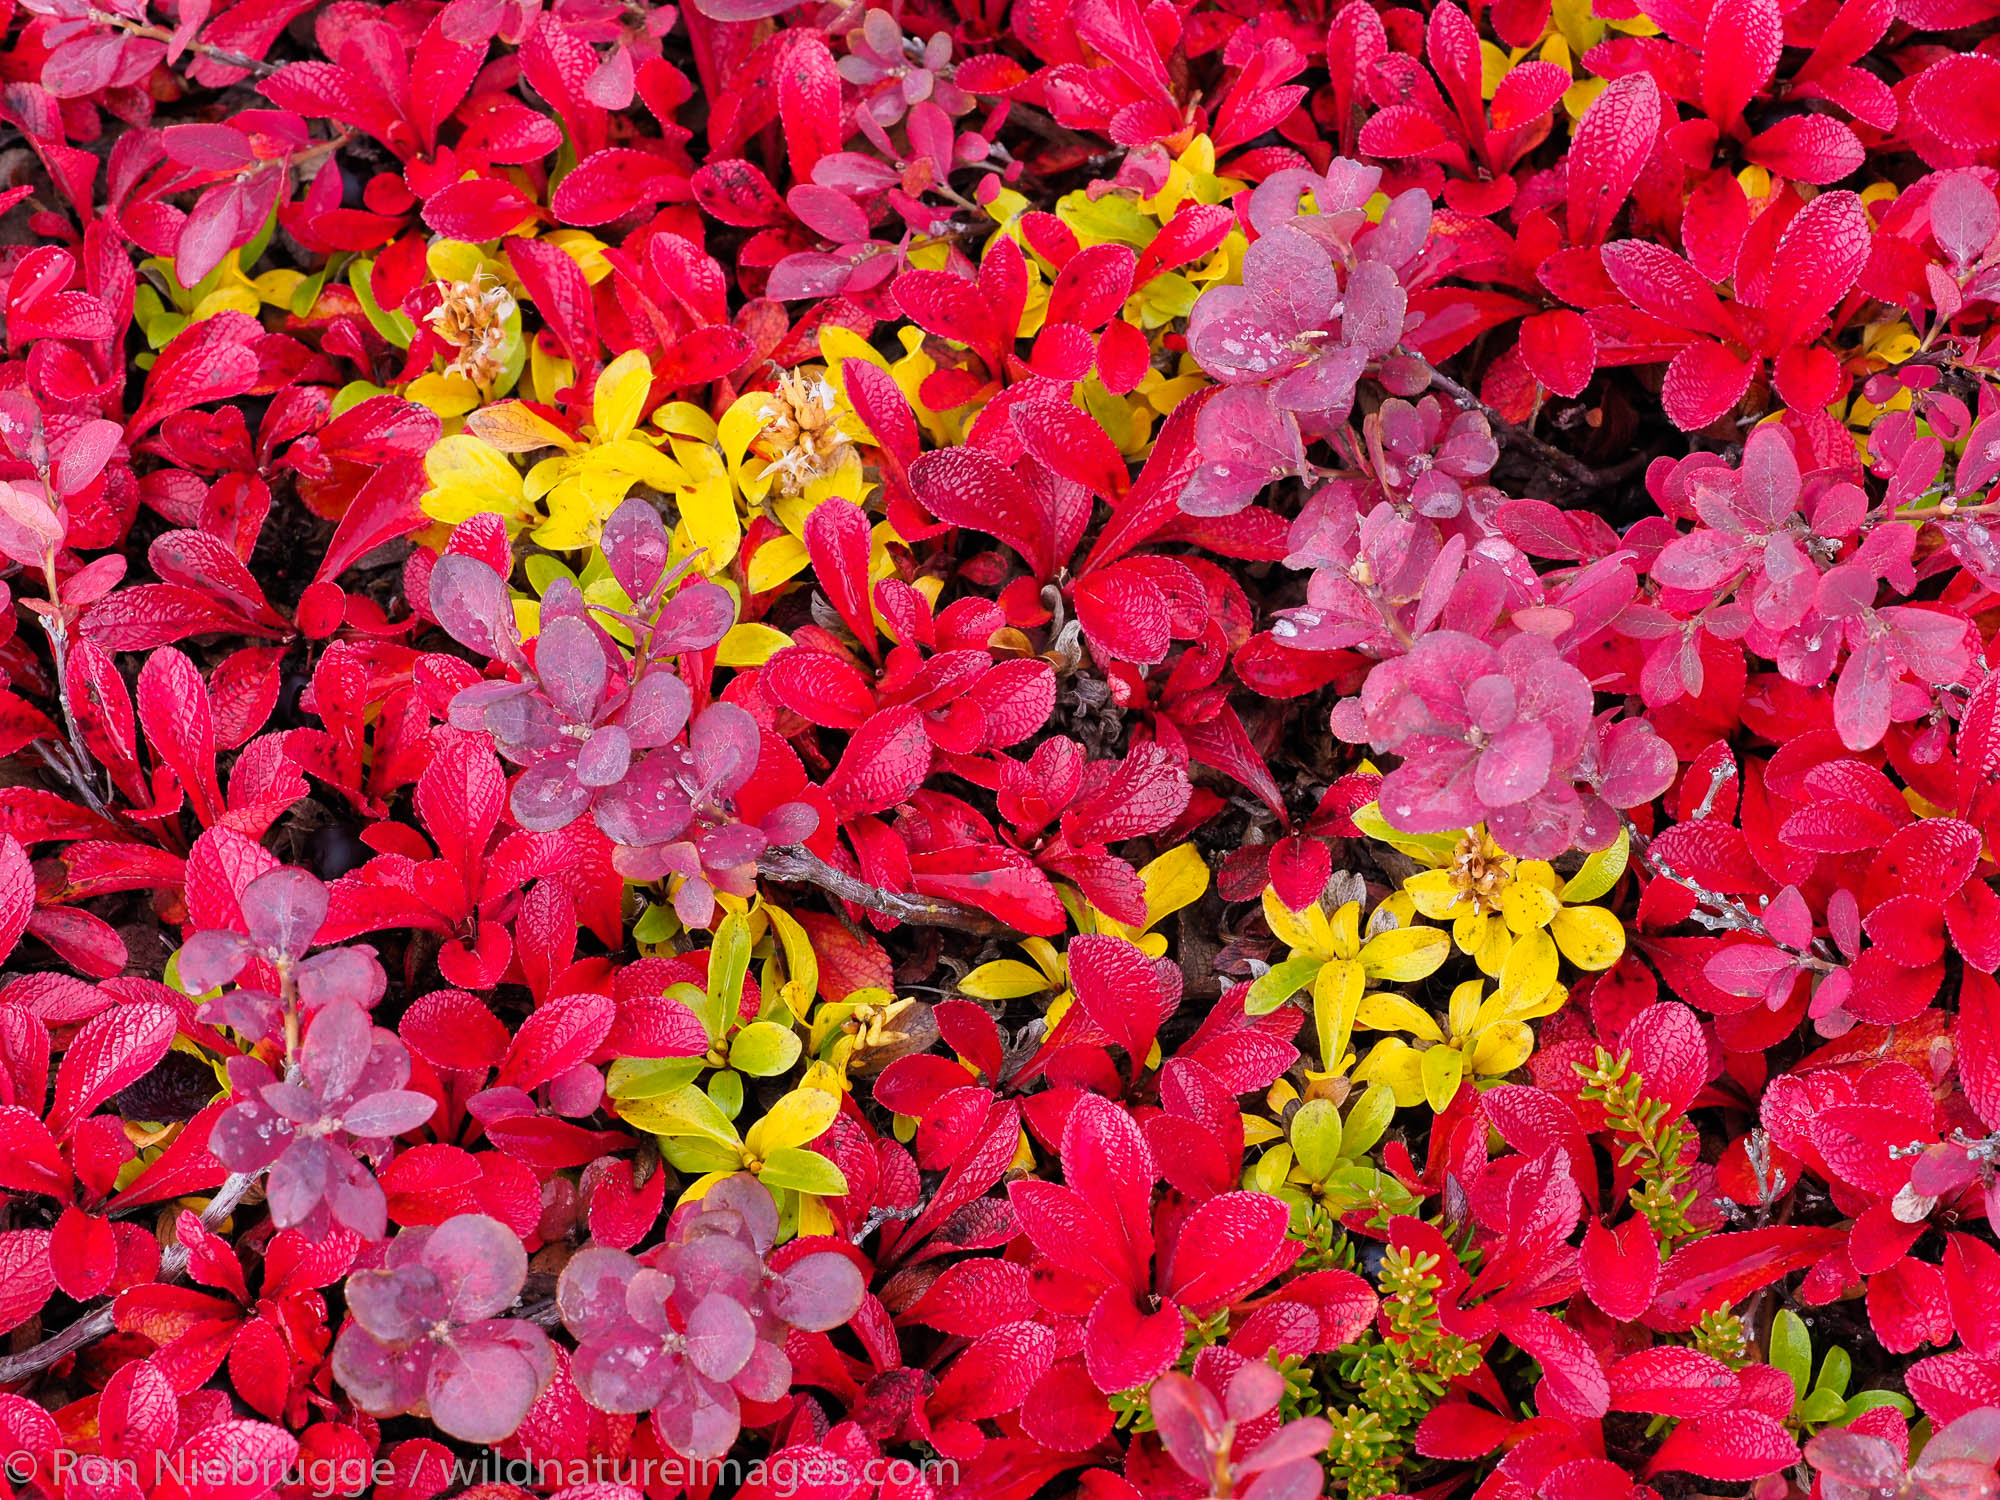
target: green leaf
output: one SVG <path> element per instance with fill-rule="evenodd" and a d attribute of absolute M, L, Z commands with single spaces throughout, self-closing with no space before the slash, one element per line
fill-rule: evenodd
<path fill-rule="evenodd" d="M 649 904 L 633 926 L 632 931 L 635 942 L 648 947 L 666 942 L 679 931 L 681 925 L 670 905 L 663 903 Z"/>
<path fill-rule="evenodd" d="M 715 930 L 708 966 L 707 1010 L 703 1015 L 712 1039 L 719 1042 L 728 1032 L 738 1013 L 751 955 L 751 943 L 747 922 L 740 914 L 732 913 L 723 918 Z"/>
<path fill-rule="evenodd" d="M 709 1096 L 721 1112 L 733 1121 L 741 1115 L 744 1101 L 742 1074 L 731 1070 L 723 1070 L 711 1075 L 706 1085 Z"/>
<path fill-rule="evenodd" d="M 1342 1124 L 1338 1108 L 1326 1099 L 1315 1099 L 1304 1104 L 1292 1118 L 1288 1136 L 1299 1167 L 1313 1182 L 1323 1181 L 1336 1167 L 1341 1159 Z"/>
<path fill-rule="evenodd" d="M 348 269 L 348 281 L 365 315 L 378 334 L 396 347 L 407 350 L 415 338 L 415 328 L 409 317 L 399 311 L 387 312 L 380 307 L 373 294 L 370 278 L 374 262 L 370 259 L 362 258 L 355 261 Z"/>
<path fill-rule="evenodd" d="M 387 394 L 385 388 L 366 381 L 354 381 L 346 384 L 335 395 L 329 407 L 330 415 L 337 416 L 371 398 Z"/>
<path fill-rule="evenodd" d="M 1607 848 L 1589 856 L 1577 873 L 1562 889 L 1561 898 L 1564 903 L 1574 905 L 1592 902 L 1609 892 L 1624 872 L 1629 860 L 1629 835 L 1622 828 L 1617 839 Z"/>
<path fill-rule="evenodd" d="M 554 556 L 544 553 L 536 553 L 526 558 L 523 565 L 525 575 L 538 597 L 545 595 L 554 582 L 561 578 L 573 584 L 577 582 L 575 574 Z"/>
<path fill-rule="evenodd" d="M 618 1114 L 629 1123 L 664 1139 L 703 1138 L 733 1148 L 741 1141 L 734 1126 L 709 1095 L 697 1087 L 686 1085 L 671 1092 L 652 1097 L 620 1102 Z"/>
<path fill-rule="evenodd" d="M 277 203 L 275 200 L 262 225 L 252 239 L 237 251 L 238 265 L 247 276 L 268 247 L 277 225 Z"/>
<path fill-rule="evenodd" d="M 1279 1194 L 1292 1168 L 1293 1154 L 1290 1146 L 1279 1144 L 1263 1154 L 1251 1169 L 1245 1186 L 1269 1194 Z"/>
<path fill-rule="evenodd" d="M 733 1147 L 702 1137 L 662 1138 L 661 1149 L 663 1158 L 678 1171 L 696 1175 L 712 1173 L 732 1173 L 742 1170 L 743 1164 L 740 1151 Z"/>
<path fill-rule="evenodd" d="M 1775 1317 L 1769 1340 L 1769 1363 L 1786 1374 L 1792 1381 L 1796 1397 L 1804 1397 L 1812 1371 L 1812 1354 L 1810 1338 L 1802 1319 L 1789 1310 L 1780 1310 Z"/>
<path fill-rule="evenodd" d="M 1393 1088 L 1377 1083 L 1367 1089 L 1351 1107 L 1342 1132 L 1339 1148 L 1339 1155 L 1350 1160 L 1362 1157 L 1385 1133 L 1395 1113 L 1395 1100 Z"/>
<path fill-rule="evenodd" d="M 302 318 L 308 316 L 316 303 L 339 257 L 335 257 L 317 271 L 300 282 L 294 289 L 288 309 L 293 315 Z"/>
<path fill-rule="evenodd" d="M 767 1021 L 758 1021 L 740 1030 L 732 1041 L 729 1054 L 730 1066 L 753 1077 L 772 1077 L 786 1072 L 799 1058 L 802 1048 L 799 1038 L 790 1027 Z"/>
<path fill-rule="evenodd" d="M 768 1188 L 787 1189 L 823 1196 L 844 1196 L 849 1188 L 840 1169 L 832 1161 L 816 1152 L 802 1148 L 779 1148 L 769 1153 L 759 1177 Z"/>
<path fill-rule="evenodd" d="M 1866 1411 L 1885 1407 L 1894 1407 L 1906 1418 L 1914 1415 L 1914 1406 L 1907 1398 L 1895 1392 L 1884 1390 L 1866 1390 L 1856 1393 L 1846 1403 L 1838 1418 L 1840 1424 L 1844 1426 Z"/>
<path fill-rule="evenodd" d="M 1837 1397 L 1845 1398 L 1852 1375 L 1852 1359 L 1844 1348 L 1836 1346 L 1826 1352 L 1815 1385 L 1815 1391 L 1828 1391 Z"/>
<path fill-rule="evenodd" d="M 1816 1390 L 1798 1404 L 1796 1409 L 1800 1420 L 1811 1425 L 1825 1425 L 1839 1418 L 1844 1408 L 1844 1403 L 1830 1392 Z"/>
<path fill-rule="evenodd" d="M 1322 960 L 1307 955 L 1288 959 L 1274 966 L 1252 983 L 1246 1001 L 1247 1012 L 1252 1016 L 1267 1014 L 1275 1010 L 1314 978 L 1322 966 Z"/>
<path fill-rule="evenodd" d="M 639 1058 L 619 1058 L 612 1063 L 607 1080 L 607 1092 L 618 1102 L 657 1097 L 674 1091 L 694 1082 L 703 1070 L 703 1060 L 686 1058 L 653 1059 Z"/>

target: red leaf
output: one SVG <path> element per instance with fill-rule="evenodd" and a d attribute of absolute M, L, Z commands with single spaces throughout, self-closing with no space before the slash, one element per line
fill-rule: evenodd
<path fill-rule="evenodd" d="M 2000 141 L 2000 61 L 1982 52 L 1944 56 L 1918 76 L 1908 95 L 1911 108 L 1923 125 L 1942 139 L 1967 151 L 1981 151 Z"/>
<path fill-rule="evenodd" d="M 519 228 L 536 213 L 534 202 L 512 182 L 496 178 L 476 178 L 451 184 L 430 196 L 423 205 L 423 220 L 430 229 L 449 238 L 475 243 L 499 239 Z M 605 220 L 571 220 L 577 223 L 599 223 Z"/>
<path fill-rule="evenodd" d="M 872 683 L 855 667 L 839 657 L 804 645 L 781 649 L 765 665 L 758 681 L 765 695 L 775 703 L 822 727 L 849 731 L 859 728 L 876 709 Z"/>
<path fill-rule="evenodd" d="M 1534 315 L 1523 322 L 1520 336 L 1522 357 L 1537 380 L 1557 395 L 1574 398 L 1582 393 L 1595 371 L 1596 357 L 1594 338 L 1589 325 L 1578 312 L 1564 309 Z"/>
<path fill-rule="evenodd" d="M 152 750 L 173 771 L 192 808 L 205 827 L 214 823 L 222 812 L 222 798 L 216 775 L 214 726 L 207 686 L 190 660 L 177 649 L 154 650 L 140 670 L 137 686 L 138 716 Z"/>
<path fill-rule="evenodd" d="M 538 239 L 510 238 L 504 244 L 507 258 L 540 315 L 555 334 L 582 380 L 599 365 L 599 340 L 590 286 L 576 260 L 560 248 Z"/>
<path fill-rule="evenodd" d="M 253 344 L 263 335 L 262 325 L 244 313 L 227 311 L 194 323 L 175 336 L 159 354 L 147 378 L 144 398 L 125 429 L 128 446 L 168 415 L 196 405 L 246 394 L 258 381 L 259 361 Z"/>
<path fill-rule="evenodd" d="M 299 1455 L 299 1441 L 282 1428 L 258 1422 L 232 1420 L 215 1423 L 199 1430 L 173 1458 L 177 1472 L 200 1476 L 200 1491 L 204 1500 L 253 1500 L 272 1489 L 270 1476 L 288 1473 Z"/>
<path fill-rule="evenodd" d="M 1510 1339 L 1542 1365 L 1543 1379 L 1539 1394 L 1556 1407 L 1556 1414 L 1575 1420 L 1601 1418 L 1610 1407 L 1610 1383 L 1590 1344 L 1577 1331 L 1536 1309 L 1517 1309 L 1503 1318 L 1502 1327 Z"/>
<path fill-rule="evenodd" d="M 559 182 L 550 199 L 550 210 L 567 225 L 590 226 L 605 225 L 658 202 L 682 200 L 688 195 L 688 182 L 665 157 L 629 148 L 609 148 L 585 158 Z M 426 219 L 436 228 L 430 209 L 438 200 L 434 197 L 426 208 Z"/>
<path fill-rule="evenodd" d="M 1779 1420 L 1763 1412 L 1751 1410 L 1720 1412 L 1678 1425 L 1663 1442 L 1646 1468 L 1647 1475 L 1668 1471 L 1686 1472 L 1721 1482 L 1742 1483 L 1781 1471 L 1800 1461 L 1799 1447 Z"/>
<path fill-rule="evenodd" d="M 1771 345 L 1780 348 L 1811 336 L 1836 302 L 1852 288 L 1868 260 L 1872 238 L 1867 211 L 1857 194 L 1846 191 L 1821 193 L 1799 211 L 1783 229 L 1771 263 L 1765 312 Z"/>
<path fill-rule="evenodd" d="M 1646 1098 L 1664 1101 L 1669 1107 L 1669 1118 L 1684 1113 L 1709 1077 L 1709 1052 L 1700 1021 L 1688 1007 L 1670 1001 L 1649 1006 L 1624 1029 L 1620 1044 L 1631 1053 L 1632 1068 L 1644 1081 Z"/>
<path fill-rule="evenodd" d="M 911 855 L 913 883 L 920 894 L 967 904 L 989 913 L 1020 932 L 1045 936 L 1063 931 L 1068 917 L 1047 876 L 1025 856 L 1005 847 L 987 845 L 962 847 Z"/>
<path fill-rule="evenodd" d="M 33 913 L 36 890 L 33 872 L 25 851 L 11 834 L 0 834 L 0 959 L 10 954 L 17 944 Z"/>
<path fill-rule="evenodd" d="M 1636 1214 L 1613 1231 L 1594 1218 L 1587 1227 L 1579 1254 L 1578 1273 L 1587 1296 L 1609 1317 L 1619 1322 L 1632 1322 L 1641 1316 L 1654 1301 L 1660 1274 L 1659 1249 L 1648 1220 Z"/>
<path fill-rule="evenodd" d="M 1688 345 L 1672 360 L 1662 387 L 1662 400 L 1668 417 L 1684 432 L 1699 431 L 1731 412 L 1741 400 L 1757 370 L 1757 362 L 1737 355 L 1719 343 L 1703 340 Z"/>
<path fill-rule="evenodd" d="M 1010 408 L 1013 423 L 1029 453 L 1055 473 L 1113 502 L 1124 495 L 1130 482 L 1125 460 L 1095 417 L 1065 400 L 1023 401 Z"/>
<path fill-rule="evenodd" d="M 1787 117 L 1753 137 L 1744 147 L 1744 157 L 1780 176 L 1817 185 L 1833 183 L 1861 168 L 1867 152 L 1850 127 L 1826 114 L 1806 114 Z"/>
<path fill-rule="evenodd" d="M 844 122 L 841 101 L 841 80 L 830 48 L 818 31 L 795 31 L 786 34 L 790 40 L 778 69 L 779 112 L 793 176 L 796 181 L 811 181 L 814 168 L 822 158 L 841 149 Z"/>
<path fill-rule="evenodd" d="M 906 801 L 921 786 L 931 767 L 933 748 L 918 708 L 902 705 L 880 710 L 855 732 L 824 789 L 843 819 L 884 811 Z"/>
<path fill-rule="evenodd" d="M 804 539 L 818 582 L 861 648 L 874 657 L 877 647 L 877 635 L 870 598 L 870 566 L 871 532 L 867 517 L 859 505 L 843 503 L 817 505 L 804 521 Z"/>
<path fill-rule="evenodd" d="M 1671 1256 L 1661 1273 L 1661 1290 L 1645 1319 L 1648 1325 L 1669 1333 L 1694 1328 L 1706 1311 L 1728 1307 L 1786 1275 L 1809 1266 L 1847 1238 L 1844 1230 L 1781 1225 L 1713 1235 L 1682 1247 Z"/>
<path fill-rule="evenodd" d="M 1068 947 L 1069 977 L 1078 1002 L 1091 1020 L 1125 1050 L 1135 1075 L 1145 1064 L 1168 1008 L 1159 973 L 1152 960 L 1134 944 L 1116 936 L 1082 935 L 1073 940 Z"/>
<path fill-rule="evenodd" d="M 426 994 L 408 1008 L 397 1031 L 411 1052 L 438 1069 L 480 1072 L 496 1067 L 508 1050 L 510 1039 L 506 1026 L 475 996 L 459 990 L 446 989 Z"/>
<path fill-rule="evenodd" d="M 169 1048 L 178 1027 L 174 1011 L 164 1004 L 147 1002 L 117 1006 L 99 1014 L 86 1023 L 71 1043 L 58 1072 L 48 1126 L 58 1138 L 67 1137 L 79 1122 L 107 1099 L 152 1069 Z"/>
<path fill-rule="evenodd" d="M 608 1035 L 616 1016 L 616 1007 L 608 997 L 591 993 L 556 997 L 537 1010 L 522 1025 L 496 1078 L 496 1084 L 532 1090 L 591 1057 Z"/>
<path fill-rule="evenodd" d="M 2000 1129 L 2000 981 L 1967 966 L 1962 980 L 1954 1032 L 1960 1085 L 1976 1113 L 1989 1129 Z"/>
<path fill-rule="evenodd" d="M 1610 1368 L 1611 1409 L 1679 1417 L 1697 1416 L 1735 1405 L 1739 1397 L 1736 1374 L 1719 1360 L 1697 1350 L 1673 1345 L 1661 1345 L 1628 1355 Z"/>
<path fill-rule="evenodd" d="M 1774 72 L 1783 46 L 1783 20 L 1777 0 L 1718 0 L 1709 13 L 1701 48 L 1701 107 L 1717 130 L 1732 127 Z"/>
<path fill-rule="evenodd" d="M 1152 667 L 1165 659 L 1172 640 L 1172 621 L 1167 597 L 1153 581 L 1123 564 L 1089 572 L 1075 584 L 1072 597 L 1079 623 L 1094 652 L 1106 658 Z"/>
<path fill-rule="evenodd" d="M 40 1311 L 55 1290 L 50 1261 L 50 1232 L 39 1228 L 0 1232 L 0 1331 L 10 1331 Z"/>

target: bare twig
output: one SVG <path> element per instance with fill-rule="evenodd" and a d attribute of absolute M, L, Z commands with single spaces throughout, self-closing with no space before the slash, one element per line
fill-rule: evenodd
<path fill-rule="evenodd" d="M 270 76 L 280 70 L 277 66 L 239 52 L 197 41 L 187 44 L 185 51 L 201 56 L 220 65 L 244 70 L 256 76 Z M 92 7 L 88 18 L 97 24 L 110 26 L 129 35 L 172 44 L 174 33 L 165 28 L 140 22 Z"/>
<path fill-rule="evenodd" d="M 840 898 L 914 925 L 947 928 L 982 935 L 1000 934 L 1011 930 L 995 919 L 955 903 L 885 891 L 835 867 L 800 845 L 769 849 L 758 860 L 759 873 L 774 880 L 814 885 Z"/>
<path fill-rule="evenodd" d="M 19 1381 L 49 1366 L 110 1332 L 113 1326 L 113 1304 L 107 1301 L 57 1334 L 20 1353 L 0 1359 L 0 1383 Z M 201 1215 L 203 1225 L 213 1228 L 229 1216 L 257 1181 L 257 1174 L 235 1173 L 222 1186 Z M 162 1254 L 159 1280 L 175 1281 L 185 1272 L 190 1252 L 177 1243 Z"/>
<path fill-rule="evenodd" d="M 1600 471 L 1545 441 L 1523 426 L 1510 421 L 1495 409 L 1485 403 L 1471 390 L 1433 368 L 1430 385 L 1452 398 L 1462 409 L 1481 411 L 1493 426 L 1497 435 L 1532 453 L 1569 483 L 1587 490 L 1598 490 L 1617 482 L 1629 470 L 1629 465 L 1620 465 L 1610 470 Z"/>

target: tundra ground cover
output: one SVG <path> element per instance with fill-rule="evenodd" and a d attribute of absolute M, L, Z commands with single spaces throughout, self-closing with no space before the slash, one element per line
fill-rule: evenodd
<path fill-rule="evenodd" d="M 1831 1500 L 2000 1494 L 2000 535 L 2000 5 L 1991 0 L 960 0 L 447 0 L 9 0 L 0 11 L 0 582 L 0 1482 L 10 1500 L 304 1500 L 312 1494 L 577 1500 L 1475 1497 L 1479 1500 Z"/>

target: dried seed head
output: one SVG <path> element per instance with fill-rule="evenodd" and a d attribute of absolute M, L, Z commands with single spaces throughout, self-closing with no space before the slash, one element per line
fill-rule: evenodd
<path fill-rule="evenodd" d="M 767 458 L 768 470 L 781 494 L 800 495 L 812 481 L 836 473 L 855 450 L 837 423 L 838 394 L 821 367 L 807 366 L 783 372 L 761 411 L 764 423 L 757 440 L 757 450 Z"/>
<path fill-rule="evenodd" d="M 497 382 L 504 370 L 505 320 L 517 307 L 509 291 L 482 268 L 471 281 L 439 282 L 440 305 L 426 317 L 441 338 L 461 351 L 447 367 L 445 374 L 463 376 L 485 391 Z"/>

